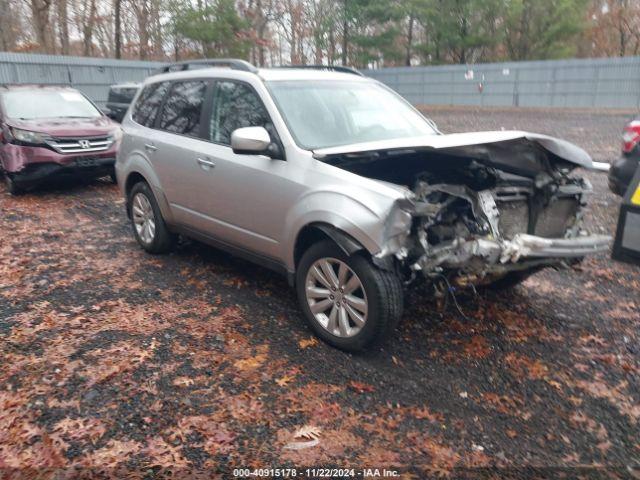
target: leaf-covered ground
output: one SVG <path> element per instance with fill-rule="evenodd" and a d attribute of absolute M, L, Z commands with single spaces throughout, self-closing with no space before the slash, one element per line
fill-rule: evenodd
<path fill-rule="evenodd" d="M 67 184 L 15 198 L 0 192 L 0 477 L 31 478 L 153 478 L 202 474 L 204 478 L 232 478 L 233 468 L 309 466 L 393 467 L 413 477 L 464 476 L 558 477 L 562 473 L 600 479 L 607 470 L 620 478 L 633 475 L 629 468 L 640 465 L 640 268 L 612 262 L 605 254 L 586 261 L 578 271 L 544 271 L 512 291 L 459 297 L 464 316 L 429 299 L 419 289 L 410 291 L 404 320 L 395 338 L 382 348 L 354 357 L 317 342 L 303 324 L 294 293 L 278 275 L 197 243 L 186 243 L 170 256 L 149 256 L 134 242 L 117 188 L 104 180 L 86 184 Z M 430 112 L 444 131 L 516 127 L 564 136 L 590 150 L 599 161 L 617 154 L 619 133 L 626 116 L 613 113 L 552 114 L 533 111 L 472 111 L 441 108 Z M 593 228 L 613 232 L 619 202 L 608 193 L 603 175 L 588 174 L 596 188 L 588 221 Z M 285 448 L 302 426 L 314 439 L 319 428 L 318 445 L 302 449 Z"/>

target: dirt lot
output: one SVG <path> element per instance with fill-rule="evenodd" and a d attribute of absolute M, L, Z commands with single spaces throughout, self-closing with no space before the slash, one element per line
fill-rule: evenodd
<path fill-rule="evenodd" d="M 68 185 L 13 198 L 0 190 L 0 468 L 0 476 L 54 478 L 56 468 L 92 468 L 67 475 L 139 478 L 167 477 L 202 472 L 209 478 L 232 478 L 233 468 L 315 466 L 398 468 L 408 477 L 512 475 L 517 478 L 584 474 L 590 478 L 602 478 L 604 466 L 621 477 L 631 476 L 628 466 L 640 467 L 640 268 L 614 263 L 605 255 L 587 260 L 579 271 L 547 271 L 536 275 L 511 292 L 460 295 L 463 315 L 412 291 L 398 335 L 381 349 L 357 356 L 342 353 L 316 341 L 303 323 L 292 291 L 280 276 L 196 243 L 185 244 L 169 256 L 148 256 L 134 243 L 117 188 L 104 180 L 85 185 Z M 513 127 L 557 135 L 579 143 L 602 162 L 617 155 L 620 132 L 628 115 L 612 112 L 555 112 L 532 110 L 479 110 L 432 108 L 429 113 L 445 132 Z M 588 223 L 595 229 L 613 232 L 619 201 L 607 191 L 603 174 L 588 174 L 596 188 Z M 318 446 L 299 450 L 284 448 L 303 425 L 321 428 Z"/>

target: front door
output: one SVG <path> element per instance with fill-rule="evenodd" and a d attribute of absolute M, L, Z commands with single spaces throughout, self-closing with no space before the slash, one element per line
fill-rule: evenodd
<path fill-rule="evenodd" d="M 286 214 L 303 191 L 303 185 L 295 180 L 303 177 L 299 165 L 280 159 L 273 159 L 263 155 L 236 155 L 231 148 L 231 133 L 238 128 L 250 126 L 262 126 L 266 128 L 274 141 L 279 141 L 273 124 L 259 96 L 251 86 L 243 82 L 230 80 L 217 80 L 214 87 L 207 130 L 208 142 L 202 152 L 202 159 L 207 162 L 198 164 L 199 176 L 195 181 L 197 186 L 194 190 L 197 205 L 195 209 L 206 223 L 207 232 L 221 240 L 277 260 L 280 254 L 280 243 L 285 224 Z"/>

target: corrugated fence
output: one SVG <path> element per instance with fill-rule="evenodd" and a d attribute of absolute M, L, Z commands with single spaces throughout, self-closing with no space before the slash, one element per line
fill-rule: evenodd
<path fill-rule="evenodd" d="M 111 84 L 141 81 L 162 64 L 157 62 L 135 61 L 95 58 L 30 54 L 6 53 L 0 51 L 0 83 L 31 83 L 54 84 L 67 84 L 79 89 L 99 105 L 105 105 L 107 98 L 108 88 Z"/>
<path fill-rule="evenodd" d="M 363 72 L 383 82 L 397 91 L 414 104 L 546 107 L 583 107 L 640 108 L 640 57 L 559 60 L 551 61 L 513 62 L 486 64 L 388 68 Z M 30 83 L 69 84 L 81 90 L 101 106 L 106 102 L 109 84 L 141 81 L 162 63 L 153 62 L 29 54 L 0 53 L 0 83 Z"/>
<path fill-rule="evenodd" d="M 584 107 L 635 108 L 640 107 L 640 57 L 556 60 L 552 61 L 512 62 L 486 64 L 389 68 L 374 70 L 367 70 L 366 74 L 390 86 L 414 104 L 545 107 Z"/>

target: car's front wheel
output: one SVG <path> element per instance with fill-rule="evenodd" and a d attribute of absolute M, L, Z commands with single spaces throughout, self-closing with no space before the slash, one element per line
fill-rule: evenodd
<path fill-rule="evenodd" d="M 135 238 L 143 249 L 150 253 L 165 253 L 171 250 L 174 244 L 175 237 L 168 229 L 154 195 L 148 184 L 144 182 L 139 182 L 133 186 L 129 194 L 128 203 L 129 212 Z"/>
<path fill-rule="evenodd" d="M 24 193 L 24 189 L 16 180 L 13 175 L 9 173 L 5 173 L 5 185 L 8 192 L 12 195 L 19 195 Z"/>
<path fill-rule="evenodd" d="M 323 241 L 312 246 L 303 254 L 298 266 L 296 276 L 296 288 L 300 304 L 307 321 L 316 334 L 326 342 L 338 348 L 349 351 L 357 351 L 384 340 L 396 326 L 402 314 L 403 294 L 401 281 L 395 273 L 379 269 L 365 256 L 357 254 L 349 256 L 331 241 Z"/>

